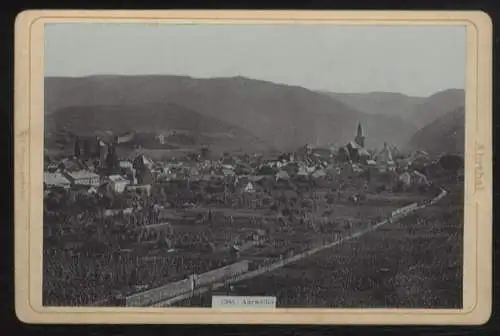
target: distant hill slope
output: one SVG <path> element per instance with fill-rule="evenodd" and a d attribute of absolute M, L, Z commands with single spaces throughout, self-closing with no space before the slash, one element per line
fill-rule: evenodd
<path fill-rule="evenodd" d="M 423 149 L 431 153 L 440 155 L 444 153 L 453 154 L 458 154 L 463 155 L 465 148 L 465 111 L 463 106 L 443 115 L 418 131 L 412 138 L 409 143 L 409 147 L 415 149 Z"/>
<path fill-rule="evenodd" d="M 403 118 L 409 118 L 416 106 L 426 100 L 426 98 L 409 96 L 400 93 L 382 92 L 372 92 L 368 93 L 327 93 L 332 97 L 339 100 L 345 104 L 353 107 L 364 113 L 371 114 L 375 114 L 393 116 Z"/>
<path fill-rule="evenodd" d="M 330 96 L 364 113 L 369 114 L 385 115 L 402 118 L 406 121 L 411 123 L 419 129 L 438 118 L 444 114 L 461 106 L 465 106 L 465 94 L 464 90 L 458 89 L 448 89 L 436 93 L 428 97 L 417 97 L 409 96 L 398 93 L 381 92 L 361 93 L 326 93 Z"/>
<path fill-rule="evenodd" d="M 113 118 L 107 118 L 108 114 L 99 118 L 100 122 L 96 124 L 86 117 L 80 117 L 81 127 L 113 129 L 118 127 L 116 121 L 119 109 L 130 110 L 127 115 L 133 114 L 132 108 L 143 117 L 129 117 L 136 120 L 154 117 L 150 114 L 142 115 L 147 108 L 164 104 L 174 104 L 185 108 L 198 114 L 245 131 L 264 142 L 279 149 L 289 149 L 306 144 L 325 145 L 332 142 L 341 144 L 353 139 L 358 121 L 366 125 L 368 147 L 381 147 L 384 141 L 397 145 L 406 144 L 416 128 L 410 124 L 399 119 L 388 116 L 370 115 L 363 113 L 327 95 L 311 91 L 301 87 L 284 85 L 241 77 L 230 78 L 198 79 L 188 77 L 159 75 L 157 76 L 95 76 L 80 78 L 45 78 L 45 107 L 48 124 L 53 115 L 73 111 L 77 107 L 98 106 L 101 110 L 113 105 L 116 110 Z M 171 127 L 169 119 L 162 119 L 163 127 Z M 151 121 L 151 127 L 159 127 L 161 123 Z M 201 121 L 199 130 L 204 130 L 205 124 Z M 80 113 L 86 114 L 90 109 L 81 109 Z"/>
<path fill-rule="evenodd" d="M 93 105 L 64 107 L 49 115 L 46 122 L 47 129 L 56 133 L 63 130 L 69 133 L 81 135 L 95 134 L 110 131 L 116 135 L 122 134 L 132 131 L 142 134 L 165 134 L 165 141 L 179 146 L 198 146 L 202 144 L 213 145 L 227 149 L 243 147 L 258 150 L 269 146 L 244 129 L 201 114 L 173 103 L 144 103 L 133 105 Z M 171 130 L 175 130 L 175 134 L 168 134 Z"/>
<path fill-rule="evenodd" d="M 460 89 L 451 89 L 447 90 L 441 91 L 429 97 L 424 101 L 416 106 L 412 112 L 411 119 L 417 126 L 422 127 L 436 120 L 450 111 L 455 110 L 461 107 L 465 106 L 465 91 Z"/>

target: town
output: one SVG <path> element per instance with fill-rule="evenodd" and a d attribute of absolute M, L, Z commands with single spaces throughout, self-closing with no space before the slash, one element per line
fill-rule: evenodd
<path fill-rule="evenodd" d="M 75 137 L 72 156 L 46 155 L 44 165 L 44 304 L 58 306 L 113 305 L 117 297 L 132 296 L 203 273 L 244 262 L 244 270 L 256 269 L 270 263 L 334 241 L 354 230 L 361 229 L 387 217 L 391 212 L 412 202 L 423 202 L 439 193 L 434 177 L 462 178 L 458 171 L 453 175 L 442 161 L 443 157 L 430 155 L 424 151 L 402 151 L 388 144 L 377 150 L 370 150 L 365 147 L 366 131 L 360 122 L 353 134 L 353 140 L 342 146 L 328 148 L 306 145 L 292 152 L 280 153 L 226 153 L 214 158 L 208 147 L 202 147 L 197 153 L 163 160 L 149 158 L 147 150 L 139 146 L 129 151 L 119 151 L 120 146 L 131 141 L 132 135 L 117 137 Z M 162 143 L 166 140 L 161 135 L 157 141 Z"/>

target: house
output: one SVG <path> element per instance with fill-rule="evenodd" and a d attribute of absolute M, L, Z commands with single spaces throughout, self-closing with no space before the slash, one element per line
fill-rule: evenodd
<path fill-rule="evenodd" d="M 154 163 L 151 159 L 147 158 L 144 154 L 140 153 L 135 156 L 134 157 L 135 153 L 133 153 L 128 161 L 131 161 L 134 169 L 139 170 L 146 168 L 150 170 L 154 167 Z"/>
<path fill-rule="evenodd" d="M 295 155 L 292 153 L 286 153 L 279 156 L 278 160 L 284 163 L 294 162 L 295 160 Z"/>
<path fill-rule="evenodd" d="M 69 172 L 65 172 L 64 174 L 67 179 L 74 185 L 92 186 L 96 187 L 100 185 L 100 177 L 98 174 L 85 170 L 78 170 L 80 171 Z"/>
<path fill-rule="evenodd" d="M 351 171 L 354 173 L 362 173 L 363 171 L 363 169 L 357 164 L 351 164 L 350 167 L 351 167 Z"/>
<path fill-rule="evenodd" d="M 399 180 L 403 185 L 405 187 L 420 186 L 424 186 L 429 185 L 429 183 L 427 177 L 421 173 L 417 171 L 414 171 L 410 172 L 406 172 L 402 174 L 399 176 Z"/>
<path fill-rule="evenodd" d="M 67 189 L 71 186 L 71 182 L 62 174 L 58 172 L 44 172 L 44 186 L 51 188 L 52 187 L 58 187 Z"/>
<path fill-rule="evenodd" d="M 382 164 L 391 165 L 389 164 L 394 164 L 392 153 L 387 144 L 388 143 L 384 143 L 384 146 L 381 152 L 379 153 L 377 161 Z"/>
<path fill-rule="evenodd" d="M 61 161 L 58 167 L 61 171 L 65 171 L 72 172 L 78 171 L 84 169 L 84 166 L 78 160 L 66 158 L 62 160 Z"/>
<path fill-rule="evenodd" d="M 349 149 L 346 147 L 340 147 L 337 153 L 336 159 L 340 162 L 350 162 L 352 161 L 350 155 Z"/>
<path fill-rule="evenodd" d="M 309 173 L 306 168 L 307 167 L 300 165 L 302 166 L 299 166 L 297 174 L 299 176 L 308 176 L 309 174 Z"/>
<path fill-rule="evenodd" d="M 252 183 L 250 182 L 248 182 L 244 188 L 243 187 L 244 192 L 251 193 L 252 193 L 256 190 L 255 189 Z"/>
<path fill-rule="evenodd" d="M 328 148 L 315 148 L 313 151 L 313 157 L 322 161 L 331 162 L 333 158 L 333 154 L 331 150 Z"/>
<path fill-rule="evenodd" d="M 348 153 L 348 157 L 354 162 L 358 162 L 361 163 L 366 164 L 367 161 L 371 159 L 371 156 L 369 152 L 354 141 L 350 141 L 346 146 L 346 149 Z"/>
<path fill-rule="evenodd" d="M 84 169 L 88 170 L 92 172 L 94 172 L 96 169 L 96 164 L 93 160 L 89 159 L 83 161 L 82 162 Z"/>
<path fill-rule="evenodd" d="M 277 172 L 275 176 L 276 177 L 276 181 L 281 180 L 289 180 L 290 178 L 290 177 L 287 171 L 281 170 Z"/>
<path fill-rule="evenodd" d="M 357 151 L 358 162 L 364 164 L 370 164 L 367 162 L 373 161 L 371 157 L 371 154 L 364 148 L 359 148 Z"/>
<path fill-rule="evenodd" d="M 312 177 L 315 178 L 321 178 L 326 176 L 326 174 L 324 170 L 320 168 L 320 169 L 315 170 L 312 174 Z"/>
<path fill-rule="evenodd" d="M 409 187 L 411 184 L 411 174 L 409 172 L 405 172 L 399 176 L 399 180 L 404 186 Z"/>
<path fill-rule="evenodd" d="M 403 171 L 408 170 L 411 162 L 409 158 L 404 158 L 406 159 L 397 159 L 395 163 L 396 168 Z"/>
<path fill-rule="evenodd" d="M 413 171 L 412 176 L 412 180 L 414 184 L 421 185 L 428 185 L 429 183 L 427 177 L 423 174 L 417 171 Z"/>
<path fill-rule="evenodd" d="M 394 161 L 392 152 L 389 148 L 387 144 L 388 143 L 384 143 L 384 147 L 382 150 L 378 155 L 377 162 L 378 160 L 378 166 L 379 172 L 384 172 L 395 171 L 397 166 L 398 166 L 395 161 Z"/>
<path fill-rule="evenodd" d="M 96 187 L 91 187 L 87 185 L 72 185 L 69 191 L 69 196 L 71 201 L 73 202 L 77 201 L 79 197 L 86 196 L 90 194 L 91 194 L 90 189 Z"/>
<path fill-rule="evenodd" d="M 138 185 L 130 186 L 132 185 L 127 185 L 125 189 L 128 191 L 144 194 L 148 196 L 150 196 L 151 190 L 151 185 Z"/>
<path fill-rule="evenodd" d="M 53 173 L 57 171 L 58 169 L 58 165 L 54 163 L 51 163 L 47 164 L 45 168 L 47 168 L 44 170 L 48 170 L 46 171 Z"/>
<path fill-rule="evenodd" d="M 133 168 L 133 163 L 130 161 L 126 160 L 122 160 L 120 161 L 119 162 L 119 167 L 126 170 L 132 170 Z"/>
<path fill-rule="evenodd" d="M 235 174 L 233 170 L 232 169 L 224 168 L 222 170 L 222 174 L 225 176 L 234 176 Z"/>
<path fill-rule="evenodd" d="M 125 188 L 130 184 L 130 181 L 119 175 L 110 175 L 109 178 L 112 188 L 115 192 L 120 193 L 124 192 Z"/>
<path fill-rule="evenodd" d="M 369 166 L 376 166 L 377 164 L 375 160 L 370 159 L 366 161 L 366 165 Z"/>

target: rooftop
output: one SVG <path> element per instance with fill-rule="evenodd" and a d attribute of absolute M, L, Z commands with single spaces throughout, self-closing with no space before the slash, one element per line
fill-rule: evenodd
<path fill-rule="evenodd" d="M 72 172 L 68 172 L 68 175 L 73 178 L 76 179 L 95 178 L 99 178 L 99 175 L 95 173 L 85 170 L 80 170 L 78 171 Z"/>
<path fill-rule="evenodd" d="M 110 175 L 109 178 L 112 182 L 124 182 L 129 181 L 120 175 Z"/>
<path fill-rule="evenodd" d="M 358 149 L 363 148 L 355 142 L 353 141 L 351 141 L 346 145 L 349 146 L 354 149 Z"/>
<path fill-rule="evenodd" d="M 57 172 L 52 173 L 48 172 L 44 172 L 44 183 L 48 185 L 63 185 L 70 184 L 70 181 L 64 177 L 61 173 Z"/>
<path fill-rule="evenodd" d="M 371 156 L 369 152 L 365 149 L 363 148 L 359 148 L 358 151 L 358 155 L 363 156 Z"/>

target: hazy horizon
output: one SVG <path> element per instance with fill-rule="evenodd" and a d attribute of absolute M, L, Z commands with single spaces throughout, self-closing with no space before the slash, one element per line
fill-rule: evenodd
<path fill-rule="evenodd" d="M 110 23 L 60 23 L 45 25 L 45 77 L 87 77 L 99 75 L 116 76 L 144 76 L 155 75 L 184 76 L 201 79 L 242 77 L 280 84 L 303 87 L 309 90 L 337 93 L 399 93 L 410 96 L 427 97 L 440 91 L 451 89 L 465 89 L 466 26 L 356 26 L 334 25 L 271 25 L 170 24 Z"/>

